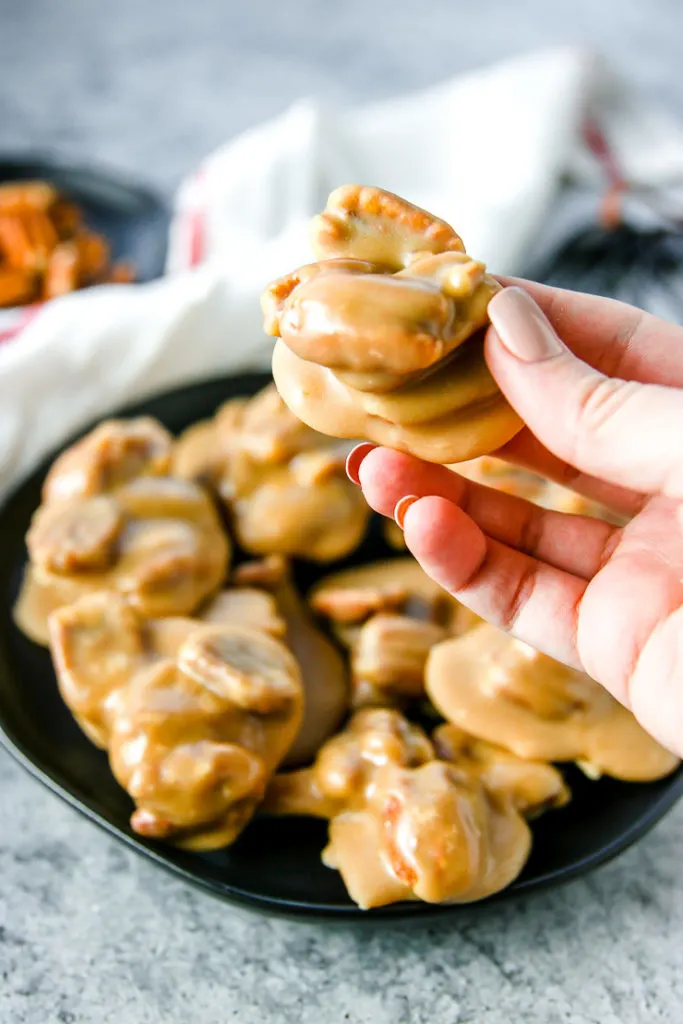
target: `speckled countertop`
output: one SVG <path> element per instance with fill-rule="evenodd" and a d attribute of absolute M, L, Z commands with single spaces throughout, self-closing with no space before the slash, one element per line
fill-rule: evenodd
<path fill-rule="evenodd" d="M 0 753 L 0 1024 L 288 1024 L 620 1024 L 679 1023 L 683 1017 L 683 806 L 620 860 L 567 887 L 498 907 L 466 909 L 449 925 L 334 930 L 247 915 L 191 890 L 127 851 L 77 815 Z M 342 103 L 407 90 L 505 55 L 552 42 L 589 42 L 653 95 L 683 113 L 683 77 L 680 72 L 683 7 L 679 0 L 520 0 L 467 4 L 460 0 L 422 0 L 420 4 L 359 0 L 333 5 L 317 1 L 145 0 L 0 0 L 0 149 L 53 148 L 71 157 L 105 161 L 145 176 L 169 195 L 181 176 L 207 151 L 235 132 L 278 111 L 295 98 L 312 92 Z"/>

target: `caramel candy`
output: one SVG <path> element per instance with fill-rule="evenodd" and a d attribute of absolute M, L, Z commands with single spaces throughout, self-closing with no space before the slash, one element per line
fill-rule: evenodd
<path fill-rule="evenodd" d="M 82 730 L 97 747 L 107 748 L 110 734 L 107 705 L 112 693 L 126 684 L 145 656 L 146 647 L 139 616 L 121 596 L 100 592 L 80 598 L 77 602 L 59 609 L 50 616 L 49 642 L 61 695 Z"/>
<path fill-rule="evenodd" d="M 280 640 L 286 633 L 286 624 L 279 611 L 276 600 L 271 594 L 259 589 L 250 587 L 235 587 L 237 588 L 222 591 L 213 598 L 203 610 L 200 616 L 201 620 L 208 624 L 238 624 L 263 631 Z"/>
<path fill-rule="evenodd" d="M 468 733 L 502 747 L 523 758 L 545 761 L 575 761 L 591 778 L 604 774 L 628 781 L 650 781 L 671 773 L 680 762 L 644 731 L 631 713 L 589 676 L 565 666 L 485 623 L 463 636 L 446 641 L 432 648 L 427 661 L 426 686 L 430 699 L 445 718 Z"/>
<path fill-rule="evenodd" d="M 262 631 L 235 625 L 206 626 L 189 619 L 144 620 L 120 594 L 100 591 L 54 613 L 49 620 L 50 644 L 62 696 L 86 734 L 99 745 L 108 749 L 113 774 L 137 804 L 130 823 L 135 832 L 151 838 L 168 839 L 191 849 L 210 849 L 230 844 L 249 820 L 262 797 L 267 782 L 288 751 L 300 725 L 303 698 L 298 663 L 284 645 Z"/>
<path fill-rule="evenodd" d="M 324 863 L 339 870 L 351 896 L 363 909 L 405 900 L 420 899 L 430 902 L 469 902 L 498 891 L 513 880 L 524 865 L 530 848 L 530 832 L 510 793 L 486 789 L 476 772 L 436 759 L 434 749 L 425 734 L 396 711 L 384 709 L 357 711 L 344 731 L 324 745 L 312 768 L 275 777 L 268 790 L 264 808 L 274 814 L 307 814 L 330 819 L 329 842 L 323 854 Z"/>
<path fill-rule="evenodd" d="M 174 466 L 181 475 L 210 482 L 215 487 L 228 510 L 237 539 L 246 552 L 258 555 L 279 554 L 329 562 L 349 554 L 361 542 L 370 513 L 359 490 L 345 477 L 345 448 L 330 443 L 329 439 L 305 426 L 288 409 L 273 386 L 269 386 L 249 401 L 228 402 L 213 421 L 193 427 L 179 439 L 174 456 Z"/>
<path fill-rule="evenodd" d="M 334 561 L 352 552 L 361 541 L 367 526 L 369 512 L 361 494 L 343 475 L 343 459 L 335 458 L 328 478 L 312 484 L 309 475 L 310 466 L 302 455 L 287 464 L 264 469 L 253 463 L 243 463 L 232 480 L 229 475 L 219 493 L 231 512 L 234 529 L 240 545 L 248 552 L 262 555 L 277 553 L 324 562 Z"/>
<path fill-rule="evenodd" d="M 345 809 L 365 806 L 378 767 L 390 763 L 406 767 L 415 767 L 434 759 L 434 749 L 424 731 L 393 709 L 368 708 L 356 711 L 342 732 L 329 739 L 320 750 L 312 766 L 276 776 L 268 790 L 264 808 L 269 813 L 280 815 L 303 815 L 331 818 Z"/>
<path fill-rule="evenodd" d="M 438 727 L 431 736 L 438 757 L 455 765 L 480 779 L 486 790 L 501 800 L 510 799 L 516 809 L 528 819 L 537 817 L 547 810 L 565 806 L 570 798 L 570 793 L 560 772 L 552 765 L 539 760 L 530 760 L 519 757 L 500 747 L 476 738 L 449 722 Z"/>
<path fill-rule="evenodd" d="M 111 496 L 99 495 L 83 502 L 70 502 L 47 505 L 35 516 L 26 538 L 29 555 L 32 563 L 43 568 L 49 573 L 66 574 L 92 570 L 106 570 L 115 558 L 116 548 L 123 526 L 123 515 L 119 505 Z"/>
<path fill-rule="evenodd" d="M 337 638 L 348 647 L 357 641 L 360 627 L 377 613 L 400 613 L 413 619 L 433 623 L 446 629 L 449 634 L 460 634 L 480 620 L 428 576 L 412 556 L 404 556 L 374 562 L 339 571 L 319 580 L 307 597 L 315 613 L 328 619 Z"/>
<path fill-rule="evenodd" d="M 167 461 L 155 449 L 139 448 L 137 443 L 111 446 L 99 442 L 108 435 L 95 432 L 59 459 L 45 482 L 43 503 L 35 514 L 27 536 L 29 563 L 14 614 L 18 626 L 37 643 L 47 644 L 47 615 L 87 593 L 109 588 L 123 594 L 144 616 L 190 615 L 206 597 L 216 591 L 226 574 L 231 547 L 211 500 L 196 484 L 178 478 L 149 475 L 135 476 L 133 471 L 163 468 Z"/>
<path fill-rule="evenodd" d="M 448 464 L 484 454 L 507 442 L 520 428 L 522 423 L 503 398 L 483 359 L 483 330 L 488 323 L 487 305 L 499 286 L 482 264 L 466 255 L 461 240 L 447 224 L 394 195 L 372 188 L 348 185 L 332 193 L 325 212 L 313 222 L 313 245 L 320 262 L 306 266 L 269 285 L 262 298 L 266 331 L 278 337 L 273 356 L 273 373 L 277 389 L 296 416 L 317 430 L 342 438 L 366 438 L 434 462 Z"/>
<path fill-rule="evenodd" d="M 354 707 L 376 704 L 382 705 L 425 697 L 424 679 L 427 657 L 432 646 L 446 638 L 448 634 L 444 627 L 431 622 L 418 620 L 405 615 L 381 613 L 373 616 L 361 626 L 352 649 L 351 668 L 353 692 L 352 701 Z"/>
<path fill-rule="evenodd" d="M 150 417 L 140 417 L 128 420 L 109 420 L 101 423 L 84 437 L 65 450 L 54 462 L 44 481 L 42 496 L 44 503 L 75 497 L 82 497 L 105 493 L 140 475 L 160 476 L 169 473 L 173 446 L 172 436 L 159 422 Z"/>
<path fill-rule="evenodd" d="M 300 667 L 304 697 L 304 710 L 299 730 L 284 761 L 285 766 L 310 763 L 322 745 L 339 725 L 348 708 L 349 700 L 348 672 L 345 663 L 337 649 L 318 627 L 291 580 L 287 564 L 280 558 L 273 556 L 269 560 L 241 564 L 234 573 L 234 582 L 245 582 L 247 586 L 229 590 L 217 596 L 201 615 L 203 621 L 224 622 L 244 621 L 270 632 L 277 626 L 277 635 L 291 650 Z M 264 601 L 269 602 L 268 609 L 263 606 Z M 262 608 L 257 608 L 257 596 Z"/>
<path fill-rule="evenodd" d="M 486 897 L 508 886 L 522 870 L 530 852 L 531 836 L 525 820 L 508 804 L 498 805 L 475 780 L 436 759 L 414 770 L 388 765 L 377 772 L 375 786 L 365 809 L 343 812 L 330 821 L 329 842 L 322 857 L 326 866 L 339 869 L 351 898 L 363 909 L 416 899 L 431 903 L 469 903 Z"/>
<path fill-rule="evenodd" d="M 213 419 L 197 422 L 185 430 L 177 440 L 173 448 L 172 459 L 172 472 L 186 479 L 218 486 L 221 476 L 224 472 L 233 436 L 238 427 L 247 400 L 234 399 L 225 403 L 218 411 Z"/>

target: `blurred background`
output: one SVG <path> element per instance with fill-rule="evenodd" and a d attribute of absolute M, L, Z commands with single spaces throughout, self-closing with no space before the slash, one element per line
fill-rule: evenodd
<path fill-rule="evenodd" d="M 119 0 L 0 0 L 0 145 L 2 149 L 52 148 L 68 158 L 102 161 L 143 176 L 168 195 L 203 155 L 244 128 L 281 111 L 296 98 L 309 94 L 341 105 L 384 97 L 430 85 L 459 72 L 548 44 L 586 43 L 604 54 L 614 66 L 646 93 L 683 116 L 683 77 L 680 72 L 683 7 L 681 0 L 488 0 L 484 4 L 463 0 L 347 0 L 337 3 L 315 0 Z"/>
<path fill-rule="evenodd" d="M 573 46 L 601 55 L 617 75 L 617 88 L 683 121 L 683 77 L 680 73 L 683 3 L 679 0 L 522 0 L 516 4 L 498 0 L 477 4 L 460 0 L 350 0 L 333 4 L 318 0 L 192 0 L 58 0 L 0 0 L 0 158 L 34 152 L 58 157 L 62 162 L 111 168 L 149 186 L 167 203 L 206 155 L 250 127 L 281 114 L 296 100 L 310 96 L 334 111 L 412 93 L 478 68 L 555 46 Z M 601 196 L 610 183 L 604 160 L 591 189 L 565 189 L 560 202 L 548 194 L 537 202 L 542 211 L 514 260 L 495 261 L 485 244 L 475 251 L 495 270 L 511 270 L 555 284 L 618 297 L 683 323 L 683 191 L 664 219 L 646 209 L 645 232 L 632 230 L 639 218 L 625 217 L 621 197 L 606 234 L 599 222 Z M 141 214 L 134 224 L 135 241 L 116 210 L 86 209 L 86 220 L 108 240 L 114 256 L 129 260 L 130 269 L 114 267 L 112 280 L 133 272 L 139 281 L 159 276 L 167 237 L 164 214 L 147 204 L 147 240 L 140 240 Z M 431 159 L 442 167 L 441 181 L 465 208 L 450 212 L 435 187 L 435 212 L 457 218 L 456 226 L 474 249 L 480 238 L 466 218 L 476 190 L 494 197 L 517 187 L 507 173 L 488 188 L 476 170 L 473 181 L 455 177 L 463 165 L 460 143 L 451 132 L 452 161 Z M 651 152 L 683 175 L 683 134 L 667 150 L 667 131 L 649 148 L 645 129 L 641 149 L 631 134 L 631 156 Z M 262 213 L 253 210 L 267 190 L 249 168 L 239 194 L 250 195 L 241 212 L 244 227 L 255 224 Z M 500 149 L 533 163 L 533 134 L 519 143 L 515 127 L 498 126 Z M 495 211 L 489 221 L 503 240 L 497 223 L 530 211 L 542 190 L 532 184 L 504 214 Z M 542 120 L 543 96 L 527 96 L 523 105 L 527 126 Z M 402 164 L 387 153 L 381 185 L 401 191 L 388 174 Z M 470 137 L 492 138 L 491 126 L 475 124 L 476 114 L 468 126 Z M 236 219 L 226 216 L 212 239 L 227 238 Z M 270 161 L 275 170 L 290 157 L 283 150 Z M 21 171 L 24 177 L 47 177 L 32 166 Z M 69 289 L 59 278 L 47 297 Z M 429 207 L 428 198 L 410 190 L 408 197 Z M 315 180 L 322 200 L 328 181 Z M 429 186 L 429 157 L 425 155 L 425 185 Z M 260 167 L 269 162 L 272 153 L 263 151 Z M 480 163 L 496 164 L 479 151 Z M 272 208 L 285 206 L 279 193 Z M 546 143 L 544 160 L 553 162 Z"/>

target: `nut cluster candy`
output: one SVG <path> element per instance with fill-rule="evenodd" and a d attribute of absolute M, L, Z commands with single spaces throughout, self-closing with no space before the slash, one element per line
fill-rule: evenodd
<path fill-rule="evenodd" d="M 429 902 L 467 902 L 487 896 L 510 883 L 523 868 L 530 849 L 530 833 L 523 816 L 567 801 L 568 794 L 558 771 L 547 765 L 535 764 L 489 746 L 483 754 L 474 742 L 470 748 L 465 737 L 439 736 L 439 753 L 422 730 L 393 709 L 367 709 L 355 713 L 344 731 L 326 743 L 311 768 L 276 776 L 266 795 L 266 807 L 274 814 L 308 814 L 330 819 L 329 842 L 322 856 L 326 864 L 339 870 L 352 897 L 362 907 L 373 907 L 416 897 Z"/>
<path fill-rule="evenodd" d="M 22 629 L 37 642 L 47 643 L 47 618 L 50 612 L 88 593 L 108 588 L 124 595 L 146 616 L 190 615 L 206 597 L 218 589 L 227 571 L 231 547 L 210 496 L 192 482 L 168 474 L 173 440 L 160 424 L 144 418 L 127 422 L 108 420 L 66 451 L 54 464 L 45 481 L 42 504 L 36 512 L 27 535 L 29 562 L 15 617 Z"/>
<path fill-rule="evenodd" d="M 241 563 L 232 574 L 233 589 L 222 592 L 201 612 L 201 619 L 206 622 L 225 624 L 241 623 L 265 630 L 284 642 L 296 658 L 300 668 L 304 698 L 304 710 L 299 729 L 283 763 L 287 765 L 309 764 L 325 741 L 338 728 L 348 709 L 349 701 L 348 671 L 345 662 L 337 648 L 322 631 L 294 584 L 287 563 L 278 555 L 259 561 Z"/>
<path fill-rule="evenodd" d="M 50 643 L 62 696 L 86 734 L 98 745 L 107 749 L 113 774 L 137 804 L 130 823 L 135 831 L 150 838 L 169 839 L 189 848 L 208 849 L 232 843 L 253 814 L 264 793 L 266 783 L 291 746 L 301 721 L 303 698 L 298 662 L 285 645 L 263 631 L 238 625 L 207 625 L 188 619 L 145 620 L 121 595 L 103 592 L 86 596 L 50 617 Z"/>
<path fill-rule="evenodd" d="M 327 576 L 314 587 L 309 597 L 313 609 L 329 622 L 337 637 L 350 651 L 351 687 L 351 703 L 354 708 L 366 706 L 400 706 L 425 697 L 424 679 L 427 657 L 432 647 L 449 636 L 460 634 L 473 626 L 476 617 L 429 578 L 412 557 L 401 557 L 350 568 Z"/>
<path fill-rule="evenodd" d="M 231 400 L 220 409 L 213 420 L 193 426 L 179 438 L 173 455 L 174 472 L 189 479 L 208 482 L 217 492 L 229 514 L 238 542 L 249 554 L 299 556 L 324 562 L 345 556 L 358 546 L 367 528 L 369 510 L 360 492 L 345 476 L 346 448 L 304 425 L 291 413 L 272 384 L 249 400 Z"/>
<path fill-rule="evenodd" d="M 627 709 L 617 702 L 603 687 L 582 672 L 567 667 L 484 622 L 462 637 L 451 639 L 432 648 L 427 661 L 426 686 L 430 699 L 448 721 L 485 740 L 504 747 L 518 756 L 547 761 L 576 761 L 591 778 L 604 774 L 628 781 L 650 781 L 670 774 L 679 760 L 647 734 Z"/>
<path fill-rule="evenodd" d="M 394 195 L 375 188 L 346 185 L 331 194 L 325 212 L 312 222 L 312 245 L 318 260 L 270 284 L 262 296 L 265 331 L 278 337 L 273 356 L 273 375 L 280 394 L 293 412 L 312 428 L 340 438 L 364 438 L 442 464 L 474 458 L 500 447 L 521 428 L 521 422 L 501 394 L 484 361 L 483 344 L 488 302 L 500 287 L 481 263 L 466 255 L 461 238 L 446 223 Z"/>

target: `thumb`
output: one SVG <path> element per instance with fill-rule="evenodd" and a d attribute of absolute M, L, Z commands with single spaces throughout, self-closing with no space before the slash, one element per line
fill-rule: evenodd
<path fill-rule="evenodd" d="M 503 393 L 541 443 L 558 457 L 583 472 L 618 485 L 649 493 L 663 493 L 676 498 L 683 498 L 683 453 L 680 443 L 683 432 L 683 390 L 655 385 L 645 385 L 605 376 L 575 357 L 555 332 L 549 321 L 531 297 L 521 289 L 513 286 L 496 294 L 488 306 L 493 327 L 486 335 L 486 360 Z"/>

